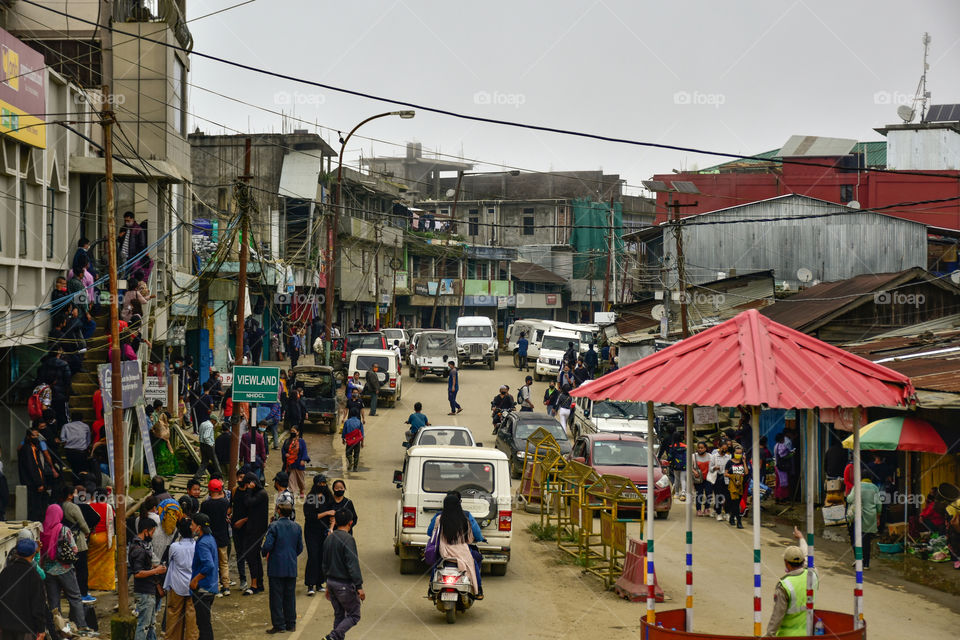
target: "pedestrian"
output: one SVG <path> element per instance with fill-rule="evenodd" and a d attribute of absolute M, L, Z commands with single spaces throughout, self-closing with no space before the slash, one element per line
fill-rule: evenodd
<path fill-rule="evenodd" d="M 871 554 L 872 542 L 878 531 L 882 505 L 882 498 L 879 488 L 866 475 L 865 465 L 861 465 L 861 507 L 860 514 L 856 514 L 855 503 L 855 491 L 851 491 L 846 498 L 847 505 L 846 518 L 852 548 L 856 553 L 855 530 L 855 518 L 860 517 L 862 540 L 862 566 L 864 570 L 869 569 Z"/>
<path fill-rule="evenodd" d="M 211 620 L 211 609 L 218 590 L 218 564 L 216 543 L 211 531 L 209 518 L 204 513 L 198 513 L 192 520 L 191 529 L 197 541 L 195 545 L 189 585 L 194 606 L 198 631 L 198 640 L 214 640 L 214 635 Z"/>
<path fill-rule="evenodd" d="M 366 371 L 364 392 L 370 396 L 370 416 L 376 415 L 378 397 L 381 381 L 379 375 L 379 364 L 373 363 L 370 370 Z"/>
<path fill-rule="evenodd" d="M 300 525 L 292 521 L 294 507 L 292 503 L 284 502 L 278 506 L 278 517 L 268 528 L 260 553 L 267 558 L 267 573 L 270 584 L 269 602 L 272 627 L 266 633 L 271 634 L 287 631 L 294 631 L 296 627 L 296 604 L 295 591 L 297 575 L 297 557 L 303 552 L 303 538 Z"/>
<path fill-rule="evenodd" d="M 843 447 L 841 439 L 831 430 L 830 435 L 831 443 L 825 454 L 824 467 L 824 474 L 827 480 L 836 479 L 841 479 L 845 468 L 848 462 L 848 451 Z"/>
<path fill-rule="evenodd" d="M 85 487 L 85 494 L 94 497 L 90 505 L 100 519 L 93 528 L 88 543 L 88 589 L 109 591 L 115 588 L 116 577 L 115 570 L 115 560 L 116 548 L 114 534 L 116 524 L 114 508 L 107 501 L 107 495 L 105 490 L 89 482 Z"/>
<path fill-rule="evenodd" d="M 450 406 L 450 413 L 447 415 L 454 415 L 459 413 L 463 410 L 461 406 L 457 401 L 457 395 L 459 391 L 459 373 L 455 361 L 451 359 L 448 362 L 448 399 Z"/>
<path fill-rule="evenodd" d="M 70 483 L 74 486 L 79 480 L 79 474 L 87 469 L 88 452 L 91 445 L 91 429 L 83 420 L 82 412 L 75 410 L 71 412 L 72 420 L 62 426 L 60 435 L 64 448 L 64 453 L 71 470 L 72 476 Z"/>
<path fill-rule="evenodd" d="M 241 593 L 249 587 L 246 577 L 246 565 L 244 554 L 246 547 L 244 541 L 244 527 L 247 520 L 246 505 L 245 507 L 246 492 L 244 478 L 247 472 L 242 466 L 237 472 L 237 483 L 230 497 L 231 505 L 230 515 L 232 540 L 240 585 L 239 589 Z"/>
<path fill-rule="evenodd" d="M 257 428 L 250 427 L 240 438 L 239 454 L 239 458 L 241 465 L 254 472 L 262 481 L 264 478 L 264 470 L 268 454 L 265 435 L 266 427 L 265 423 L 261 422 Z"/>
<path fill-rule="evenodd" d="M 211 479 L 208 484 L 208 497 L 200 506 L 199 512 L 207 516 L 211 533 L 217 546 L 219 585 L 218 597 L 230 595 L 229 565 L 230 523 L 230 500 L 226 498 L 223 488 L 223 482 L 219 479 Z"/>
<path fill-rule="evenodd" d="M 194 475 L 195 478 L 202 479 L 208 468 L 221 474 L 219 465 L 215 455 L 214 446 L 215 442 L 214 437 L 214 433 L 218 420 L 215 415 L 210 415 L 207 419 L 200 423 L 198 436 L 201 461 L 197 471 Z"/>
<path fill-rule="evenodd" d="M 135 640 L 156 640 L 155 622 L 156 618 L 156 599 L 159 582 L 158 577 L 166 572 L 166 567 L 154 561 L 154 557 L 151 548 L 151 541 L 157 526 L 151 518 L 141 518 L 137 527 L 137 535 L 129 542 L 127 551 L 128 565 L 128 574 L 133 577 L 133 587 L 137 617 Z"/>
<path fill-rule="evenodd" d="M 358 470 L 360 451 L 363 446 L 364 432 L 364 427 L 362 422 L 359 417 L 359 413 L 355 408 L 351 410 L 350 415 L 343 425 L 342 430 L 342 442 L 346 448 L 346 452 L 347 468 L 354 471 Z"/>
<path fill-rule="evenodd" d="M 18 449 L 18 465 L 20 482 L 26 486 L 27 498 L 27 519 L 33 521 L 42 521 L 46 512 L 49 500 L 45 478 L 46 474 L 47 462 L 41 448 L 39 424 L 35 421 L 28 429 L 25 437 Z"/>
<path fill-rule="evenodd" d="M 817 571 L 806 567 L 808 548 L 802 534 L 796 526 L 793 535 L 798 544 L 786 547 L 783 557 L 786 573 L 778 582 L 774 594 L 774 605 L 765 636 L 792 637 L 807 636 L 807 625 L 808 571 L 812 572 L 812 598 L 815 605 L 819 584 L 819 577 Z"/>
<path fill-rule="evenodd" d="M 283 444 L 281 453 L 283 469 L 289 477 L 289 487 L 292 494 L 303 500 L 306 489 L 304 477 L 305 464 L 311 462 L 307 449 L 306 441 L 300 436 L 300 427 L 291 427 L 288 438 Z"/>
<path fill-rule="evenodd" d="M 244 557 L 250 572 L 250 578 L 249 587 L 243 591 L 244 595 L 250 596 L 263 592 L 263 568 L 260 553 L 261 545 L 269 523 L 269 499 L 267 493 L 260 483 L 255 474 L 247 473 L 244 477 L 245 488 L 244 493 L 244 508 L 246 516 L 243 526 Z"/>
<path fill-rule="evenodd" d="M 230 465 L 230 452 L 233 439 L 232 421 L 224 420 L 221 424 L 221 432 L 216 438 L 214 444 L 214 452 L 220 469 L 228 469 Z M 241 458 L 242 456 L 242 448 L 241 450 Z"/>
<path fill-rule="evenodd" d="M 305 404 L 302 399 L 302 390 L 293 386 L 290 392 L 286 410 L 285 419 L 287 429 L 300 428 L 303 424 L 306 412 Z"/>
<path fill-rule="evenodd" d="M 33 559 L 37 551 L 37 544 L 33 539 L 25 537 L 18 539 L 13 553 L 8 559 L 0 575 L 0 639 L 5 640 L 30 640 L 43 638 L 49 613 L 43 580 L 34 565 Z"/>
<path fill-rule="evenodd" d="M 792 446 L 788 444 L 784 432 L 776 434 L 774 452 L 776 470 L 776 485 L 774 493 L 775 500 L 777 504 L 782 504 L 789 499 L 791 482 L 791 474 L 793 466 L 792 460 L 794 451 Z"/>
<path fill-rule="evenodd" d="M 84 604 L 96 602 L 96 598 L 88 595 L 88 540 L 90 533 L 90 529 L 81 506 L 74 502 L 78 490 L 82 491 L 83 487 L 71 485 L 60 488 L 59 502 L 64 514 L 63 521 L 70 529 L 73 534 L 77 549 L 77 558 L 74 564 L 81 600 Z"/>
<path fill-rule="evenodd" d="M 305 584 L 308 596 L 313 596 L 317 590 L 324 591 L 325 578 L 322 560 L 323 544 L 330 531 L 335 513 L 333 495 L 327 483 L 327 477 L 323 474 L 314 475 L 312 486 L 305 499 L 303 508 L 304 524 L 304 540 L 307 553 L 307 561 L 304 574 Z"/>
<path fill-rule="evenodd" d="M 599 360 L 598 355 L 594 348 L 595 344 L 590 343 L 588 350 L 583 356 L 584 363 L 588 373 L 588 379 L 594 379 L 597 369 Z"/>
<path fill-rule="evenodd" d="M 732 458 L 725 464 L 724 477 L 728 480 L 727 489 L 729 498 L 727 502 L 727 511 L 731 525 L 735 525 L 739 529 L 743 529 L 741 514 L 741 500 L 746 492 L 746 486 L 747 466 L 742 445 L 738 443 L 734 445 Z"/>
<path fill-rule="evenodd" d="M 190 478 L 187 482 L 186 489 L 186 493 L 178 499 L 182 512 L 185 517 L 191 517 L 200 510 L 200 504 L 201 483 L 195 478 Z"/>
<path fill-rule="evenodd" d="M 672 483 L 674 487 L 680 487 L 678 494 L 681 501 L 685 501 L 687 493 L 686 474 L 686 446 L 682 433 L 675 433 L 669 440 L 667 446 L 661 449 L 660 454 L 667 463 Z"/>
<path fill-rule="evenodd" d="M 281 471 L 276 473 L 273 479 L 274 488 L 277 493 L 274 502 L 275 506 L 273 515 L 271 521 L 275 520 L 280 517 L 278 513 L 278 507 L 283 503 L 295 504 L 294 495 L 289 489 L 289 475 L 285 472 Z"/>
<path fill-rule="evenodd" d="M 562 428 L 566 431 L 568 427 L 572 406 L 572 399 L 569 394 L 572 388 L 570 384 L 564 384 L 557 399 L 556 408 L 556 417 Z"/>
<path fill-rule="evenodd" d="M 264 425 L 270 432 L 272 439 L 272 448 L 275 450 L 279 449 L 279 438 L 278 431 L 282 415 L 280 402 L 274 402 L 266 405 L 268 412 L 267 417 L 262 420 L 260 424 Z"/>
<path fill-rule="evenodd" d="M 550 380 L 548 387 L 545 391 L 543 399 L 543 404 L 546 409 L 546 413 L 551 416 L 556 415 L 556 402 L 559 397 L 559 391 L 556 387 L 556 380 Z"/>
<path fill-rule="evenodd" d="M 521 332 L 520 337 L 517 342 L 518 370 L 524 370 L 529 371 L 528 354 L 529 341 L 527 340 L 525 332 Z"/>
<path fill-rule="evenodd" d="M 579 357 L 573 370 L 572 373 L 574 379 L 575 387 L 578 387 L 589 379 L 589 374 L 582 357 Z"/>
<path fill-rule="evenodd" d="M 718 446 L 711 454 L 711 464 L 707 480 L 712 484 L 713 504 L 714 511 L 717 521 L 722 521 L 727 497 L 727 484 L 728 480 L 725 475 L 726 471 L 726 464 L 732 457 L 729 451 L 729 446 L 726 440 L 722 440 Z"/>
<path fill-rule="evenodd" d="M 351 411 L 355 409 L 361 421 L 365 422 L 364 409 L 363 403 L 361 397 L 361 392 L 360 388 L 354 388 L 347 400 L 344 408 L 345 412 L 343 418 L 345 421 L 349 416 Z"/>
<path fill-rule="evenodd" d="M 197 640 L 199 635 L 196 619 L 196 614 L 190 591 L 195 544 L 191 527 L 193 520 L 189 517 L 185 517 L 176 524 L 180 539 L 169 546 L 167 569 L 163 586 L 167 596 L 166 621 L 164 632 L 164 640 Z"/>
<path fill-rule="evenodd" d="M 525 379 L 525 384 L 518 389 L 517 399 L 521 412 L 533 412 L 534 408 L 532 397 L 532 391 L 533 377 L 528 375 Z"/>
<path fill-rule="evenodd" d="M 323 559 L 327 580 L 326 596 L 333 606 L 334 614 L 333 630 L 320 640 L 344 640 L 346 633 L 360 622 L 361 602 L 365 599 L 365 595 L 356 542 L 351 533 L 354 523 L 351 513 L 346 510 L 339 510 L 335 517 L 335 529 L 328 537 L 324 545 Z"/>
<path fill-rule="evenodd" d="M 287 348 L 291 363 L 291 368 L 297 367 L 298 361 L 300 356 L 301 342 L 300 336 L 294 327 L 290 336 L 287 341 Z"/>
<path fill-rule="evenodd" d="M 60 608 L 61 594 L 65 596 L 70 606 L 70 619 L 81 632 L 88 632 L 89 628 L 86 624 L 84 607 L 76 578 L 75 563 L 78 551 L 74 537 L 70 528 L 62 524 L 63 511 L 59 504 L 51 504 L 47 508 L 43 523 L 41 538 L 41 567 L 45 573 L 47 599 L 51 610 Z"/>
<path fill-rule="evenodd" d="M 698 442 L 696 446 L 696 451 L 693 458 L 694 467 L 692 469 L 693 481 L 695 493 L 697 516 L 704 516 L 708 515 L 707 503 L 708 501 L 708 491 L 711 487 L 707 479 L 709 473 L 711 461 L 711 456 L 706 450 L 706 444 L 703 442 Z"/>
<path fill-rule="evenodd" d="M 351 529 L 357 525 L 359 518 L 356 510 L 352 501 L 345 496 L 345 482 L 341 479 L 336 479 L 332 485 L 332 490 L 334 498 L 333 507 L 335 511 L 348 511 L 351 516 L 351 520 L 352 524 Z"/>
<path fill-rule="evenodd" d="M 561 366 L 561 370 L 558 374 L 557 379 L 557 385 L 561 390 L 565 385 L 569 385 L 571 389 L 575 387 L 575 380 L 572 373 L 570 363 L 564 362 Z"/>
<path fill-rule="evenodd" d="M 568 365 L 570 371 L 576 366 L 578 356 L 578 351 L 574 342 L 570 341 L 568 344 L 568 348 L 565 352 L 562 359 L 562 363 Z"/>

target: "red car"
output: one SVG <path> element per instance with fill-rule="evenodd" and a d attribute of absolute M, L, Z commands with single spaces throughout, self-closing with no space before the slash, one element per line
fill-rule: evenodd
<path fill-rule="evenodd" d="M 595 433 L 578 437 L 573 446 L 569 459 L 591 466 L 599 475 L 612 474 L 628 478 L 644 493 L 647 488 L 647 441 L 635 436 L 607 433 Z M 658 460 L 654 459 L 654 482 L 655 510 L 657 519 L 667 519 L 672 505 L 672 489 L 669 479 L 663 472 Z"/>

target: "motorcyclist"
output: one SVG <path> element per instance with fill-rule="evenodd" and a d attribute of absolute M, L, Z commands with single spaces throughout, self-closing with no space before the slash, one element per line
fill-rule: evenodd
<path fill-rule="evenodd" d="M 494 434 L 499 427 L 503 414 L 515 410 L 516 402 L 512 395 L 509 394 L 509 385 L 502 385 L 498 393 L 491 402 L 492 416 L 493 414 Z"/>
<path fill-rule="evenodd" d="M 470 574 L 472 587 L 477 600 L 483 599 L 483 592 L 481 580 L 481 564 L 482 556 L 476 546 L 476 542 L 486 542 L 480 527 L 471 513 L 462 509 L 460 492 L 450 491 L 444 498 L 442 511 L 435 515 L 428 526 L 427 535 L 429 540 L 439 519 L 440 533 L 439 555 L 441 559 L 456 559 L 460 571 L 466 571 Z"/>
<path fill-rule="evenodd" d="M 410 425 L 410 427 L 406 433 L 407 441 L 412 443 L 416 436 L 416 434 L 420 428 L 431 425 L 426 415 L 422 413 L 422 402 L 416 402 L 414 406 L 414 413 L 410 414 L 405 423 Z"/>

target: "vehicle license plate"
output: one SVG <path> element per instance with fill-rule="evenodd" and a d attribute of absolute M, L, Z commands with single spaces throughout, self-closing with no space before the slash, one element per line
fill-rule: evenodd
<path fill-rule="evenodd" d="M 458 600 L 458 594 L 455 592 L 441 592 L 441 601 L 454 601 Z"/>

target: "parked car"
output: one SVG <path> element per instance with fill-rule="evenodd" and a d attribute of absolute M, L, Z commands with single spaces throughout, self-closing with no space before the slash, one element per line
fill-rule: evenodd
<path fill-rule="evenodd" d="M 437 426 L 432 425 L 422 427 L 418 430 L 412 443 L 404 442 L 403 447 L 412 447 L 420 445 L 459 446 L 482 446 L 482 443 L 476 442 L 469 428 L 462 426 Z"/>
<path fill-rule="evenodd" d="M 644 493 L 647 488 L 647 462 L 648 448 L 646 440 L 635 436 L 609 433 L 595 433 L 579 436 L 573 445 L 569 459 L 583 463 L 591 467 L 600 475 L 611 474 L 628 478 Z M 672 489 L 669 478 L 664 474 L 655 456 L 654 461 L 654 487 L 655 511 L 657 519 L 667 519 L 672 504 Z"/>
<path fill-rule="evenodd" d="M 361 381 L 365 380 L 366 373 L 371 369 L 374 363 L 378 364 L 381 387 L 378 396 L 388 401 L 390 407 L 395 406 L 396 401 L 401 400 L 402 388 L 402 378 L 397 359 L 394 352 L 386 349 L 355 349 L 350 356 L 349 372 L 359 372 Z M 361 396 L 365 398 L 369 397 L 362 391 Z"/>
<path fill-rule="evenodd" d="M 404 574 L 417 573 L 421 568 L 423 549 L 427 542 L 426 530 L 433 516 L 441 510 L 444 497 L 450 491 L 460 491 L 463 509 L 470 512 L 478 522 L 487 541 L 477 545 L 482 556 L 482 566 L 494 575 L 505 575 L 510 556 L 512 533 L 512 508 L 508 462 L 504 453 L 493 448 L 453 446 L 416 446 L 410 448 L 404 459 L 403 468 L 394 472 L 394 482 L 401 492 L 396 508 L 394 549 L 400 560 L 400 572 Z"/>
<path fill-rule="evenodd" d="M 334 433 L 338 425 L 338 415 L 337 384 L 335 378 L 335 373 L 332 367 L 317 365 L 299 365 L 293 369 L 295 377 L 295 386 L 303 390 L 303 399 L 306 409 L 305 422 L 320 424 L 330 434 Z"/>
<path fill-rule="evenodd" d="M 456 366 L 458 362 L 456 340 L 453 332 L 448 331 L 442 332 L 431 332 L 419 334 L 419 338 L 409 357 L 409 367 L 410 375 L 415 377 L 417 381 L 421 381 L 425 375 L 430 374 L 446 378 L 448 374 L 450 360 Z"/>
<path fill-rule="evenodd" d="M 495 447 L 506 454 L 510 462 L 510 470 L 514 477 L 520 477 L 523 470 L 527 447 L 527 439 L 539 428 L 544 428 L 556 439 L 563 455 L 568 455 L 571 451 L 571 443 L 565 431 L 554 417 L 544 414 L 529 412 L 511 412 L 504 417 L 497 431 Z"/>

